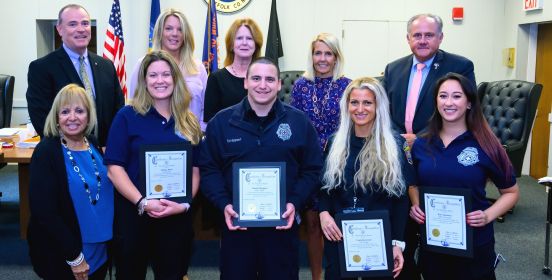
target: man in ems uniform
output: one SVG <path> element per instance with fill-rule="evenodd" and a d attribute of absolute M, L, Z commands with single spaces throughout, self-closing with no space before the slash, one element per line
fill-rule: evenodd
<path fill-rule="evenodd" d="M 302 112 L 277 100 L 277 94 L 281 87 L 279 76 L 279 68 L 269 59 L 261 57 L 250 64 L 243 87 L 248 91 L 247 96 L 239 103 L 220 112 L 208 123 L 205 140 L 202 144 L 200 164 L 201 172 L 201 190 L 210 201 L 224 213 L 224 223 L 221 230 L 220 263 L 221 279 L 298 279 L 298 226 L 295 220 L 297 210 L 302 208 L 306 200 L 317 189 L 322 161 L 317 134 L 307 117 Z M 287 222 L 284 226 L 270 227 L 253 227 L 245 228 L 233 225 L 232 219 L 238 217 L 233 205 L 233 166 L 234 162 L 284 162 L 286 191 L 285 202 L 285 212 L 281 215 Z"/>

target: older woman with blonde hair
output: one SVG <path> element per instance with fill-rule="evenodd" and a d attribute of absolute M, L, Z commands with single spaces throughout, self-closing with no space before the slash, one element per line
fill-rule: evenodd
<path fill-rule="evenodd" d="M 203 114 L 205 98 L 205 91 L 207 84 L 207 73 L 201 61 L 193 57 L 193 53 L 195 48 L 195 43 L 192 29 L 186 17 L 181 11 L 172 8 L 164 11 L 158 18 L 155 24 L 152 42 L 152 51 L 164 50 L 170 54 L 179 66 L 185 82 L 191 94 L 190 111 L 197 117 L 203 132 L 207 124 L 203 121 Z M 129 81 L 129 99 L 134 98 L 138 80 L 138 76 L 142 58 L 138 60 Z"/>
<path fill-rule="evenodd" d="M 388 109 L 389 103 L 385 91 L 378 81 L 372 78 L 360 78 L 351 82 L 345 91 L 340 101 L 341 116 L 339 129 L 330 140 L 324 152 L 326 158 L 322 178 L 322 188 L 320 194 L 320 221 L 325 238 L 325 254 L 327 262 L 325 273 L 325 280 L 342 279 L 340 273 L 337 241 L 341 240 L 343 236 L 334 219 L 335 214 L 341 213 L 348 209 L 358 211 L 385 210 L 389 212 L 391 224 L 391 237 L 393 241 L 394 277 L 398 276 L 403 266 L 402 251 L 404 247 L 403 236 L 408 214 L 408 202 L 405 189 L 413 180 L 413 167 L 408 163 L 402 148 L 404 141 L 399 135 L 393 133 Z"/>
<path fill-rule="evenodd" d="M 107 246 L 113 235 L 113 186 L 107 176 L 107 169 L 102 163 L 102 152 L 92 134 L 97 123 L 94 102 L 82 87 L 75 84 L 69 84 L 61 89 L 55 98 L 45 123 L 44 137 L 34 151 L 30 168 L 30 184 L 29 199 L 31 215 L 28 231 L 29 252 L 35 272 L 43 279 L 105 279 L 108 266 L 108 253 Z"/>
<path fill-rule="evenodd" d="M 186 274 L 190 259 L 193 234 L 191 216 L 189 212 L 190 205 L 186 203 L 178 203 L 164 199 L 147 199 L 144 185 L 140 184 L 140 148 L 144 145 L 155 145 L 189 143 L 193 146 L 192 163 L 192 196 L 196 195 L 199 184 L 199 170 L 196 163 L 198 159 L 198 146 L 201 136 L 201 131 L 197 119 L 189 109 L 191 95 L 182 79 L 179 67 L 170 54 L 164 51 L 153 51 L 145 56 L 140 67 L 135 98 L 130 105 L 123 108 L 117 113 L 110 131 L 104 163 L 108 166 L 108 174 L 118 192 L 115 197 L 115 244 L 114 257 L 118 279 L 145 279 L 148 263 L 152 264 L 153 271 L 156 279 L 181 279 Z"/>
<path fill-rule="evenodd" d="M 302 77 L 295 82 L 291 95 L 290 101 L 291 105 L 306 113 L 318 133 L 320 146 L 323 149 L 327 142 L 329 136 L 337 130 L 339 123 L 339 101 L 345 89 L 351 80 L 343 76 L 343 70 L 344 58 L 338 40 L 334 35 L 327 33 L 320 33 L 314 37 L 310 44 L 307 67 Z M 309 200 L 305 214 L 307 233 L 307 244 L 312 276 L 313 279 L 321 279 L 322 269 L 323 238 L 318 217 L 318 203 L 315 195 Z"/>
<path fill-rule="evenodd" d="M 257 23 L 252 18 L 241 18 L 235 20 L 230 27 L 226 34 L 225 41 L 227 55 L 224 61 L 225 67 L 209 75 L 205 97 L 205 107 L 204 120 L 209 121 L 217 113 L 223 109 L 238 103 L 245 97 L 247 93 L 243 86 L 247 70 L 251 61 L 259 57 L 263 42 L 263 35 Z"/>

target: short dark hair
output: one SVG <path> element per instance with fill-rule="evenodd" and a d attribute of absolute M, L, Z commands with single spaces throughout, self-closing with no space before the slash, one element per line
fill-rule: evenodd
<path fill-rule="evenodd" d="M 277 72 L 277 79 L 280 80 L 280 71 L 279 67 L 275 61 L 273 59 L 266 57 L 262 56 L 264 57 L 259 57 L 253 60 L 248 67 L 246 74 L 246 77 L 249 77 L 249 73 L 251 68 L 254 64 L 265 64 L 272 65 L 276 68 Z"/>

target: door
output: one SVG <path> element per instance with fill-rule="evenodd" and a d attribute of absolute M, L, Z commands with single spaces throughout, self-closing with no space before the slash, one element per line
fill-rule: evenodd
<path fill-rule="evenodd" d="M 344 72 L 346 76 L 353 79 L 361 77 L 369 76 L 373 77 L 382 76 L 386 65 L 396 59 L 412 53 L 406 41 L 406 22 L 402 21 L 384 21 L 362 20 L 343 20 L 342 43 L 345 60 L 344 68 Z M 370 39 L 367 40 L 368 33 Z"/>
<path fill-rule="evenodd" d="M 543 90 L 540 98 L 534 125 L 532 133 L 530 175 L 534 178 L 539 178 L 547 176 L 549 147 L 550 139 L 549 140 L 550 124 L 547 118 L 551 111 L 552 99 L 552 63 L 549 62 L 552 61 L 552 24 L 543 24 L 538 26 L 535 82 L 543 85 Z"/>

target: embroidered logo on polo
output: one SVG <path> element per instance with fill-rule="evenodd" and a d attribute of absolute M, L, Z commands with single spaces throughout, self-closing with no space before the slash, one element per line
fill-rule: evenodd
<path fill-rule="evenodd" d="M 459 163 L 465 166 L 470 166 L 475 164 L 479 162 L 477 149 L 473 147 L 466 147 L 457 157 Z"/>
<path fill-rule="evenodd" d="M 286 141 L 290 139 L 292 135 L 291 129 L 289 124 L 285 123 L 281 123 L 278 128 L 276 132 L 277 136 L 284 141 Z"/>

